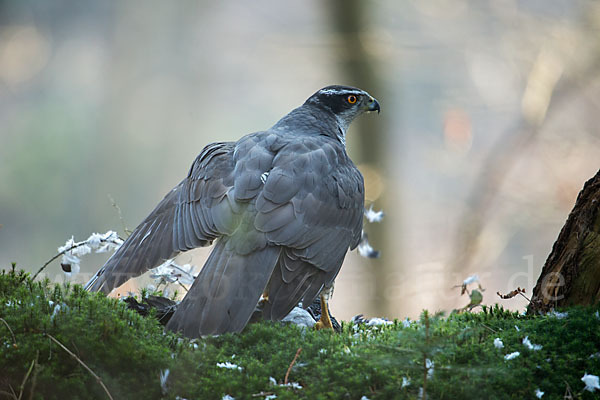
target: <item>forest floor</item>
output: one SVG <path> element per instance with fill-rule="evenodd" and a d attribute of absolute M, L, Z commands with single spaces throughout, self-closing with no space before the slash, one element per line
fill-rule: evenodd
<path fill-rule="evenodd" d="M 275 323 L 251 323 L 242 333 L 190 340 L 168 332 L 152 317 L 145 318 L 126 308 L 124 302 L 96 293 L 87 293 L 78 285 L 55 285 L 45 281 L 34 281 L 24 272 L 11 270 L 0 272 L 0 399 L 101 399 L 356 399 L 515 399 L 596 398 L 600 391 L 590 391 L 600 370 L 600 307 L 575 307 L 544 315 L 528 316 L 504 310 L 501 306 L 484 307 L 483 311 L 441 315 L 424 311 L 419 320 L 354 324 L 344 321 L 340 334 Z"/>

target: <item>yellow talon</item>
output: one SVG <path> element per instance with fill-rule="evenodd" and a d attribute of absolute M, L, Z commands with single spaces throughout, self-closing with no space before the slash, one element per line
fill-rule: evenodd
<path fill-rule="evenodd" d="M 328 329 L 332 331 L 334 330 L 329 314 L 327 302 L 323 293 L 320 295 L 321 307 L 321 315 L 319 321 L 315 325 L 315 329 L 319 330 L 324 329 Z"/>

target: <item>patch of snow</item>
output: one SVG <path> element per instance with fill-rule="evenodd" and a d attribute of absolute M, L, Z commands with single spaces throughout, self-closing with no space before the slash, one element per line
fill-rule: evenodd
<path fill-rule="evenodd" d="M 411 382 L 410 378 L 404 377 L 402 377 L 402 381 L 401 388 L 403 388 L 408 386 L 412 383 Z"/>
<path fill-rule="evenodd" d="M 526 336 L 522 341 L 523 345 L 525 345 L 528 349 L 536 351 L 541 350 L 543 346 L 538 344 L 532 344 L 528 338 L 528 336 Z"/>
<path fill-rule="evenodd" d="M 547 314 L 547 315 L 555 317 L 559 319 L 563 319 L 567 317 L 568 317 L 568 312 L 558 312 L 554 310 L 553 310 L 548 313 Z"/>
<path fill-rule="evenodd" d="M 384 318 L 377 318 L 377 317 L 369 320 L 367 323 L 368 327 L 369 326 L 390 325 L 394 323 Z"/>
<path fill-rule="evenodd" d="M 600 389 L 600 380 L 598 376 L 594 375 L 589 375 L 588 376 L 587 371 L 581 379 L 584 383 L 585 384 L 585 388 L 584 389 L 591 392 L 595 392 L 596 389 Z"/>
<path fill-rule="evenodd" d="M 505 355 L 504 358 L 506 360 L 510 360 L 514 359 L 520 355 L 520 352 L 516 351 Z"/>
<path fill-rule="evenodd" d="M 221 368 L 232 369 L 237 369 L 238 371 L 242 371 L 243 369 L 243 368 L 235 364 L 228 362 L 224 362 L 226 363 L 216 363 L 217 367 Z"/>

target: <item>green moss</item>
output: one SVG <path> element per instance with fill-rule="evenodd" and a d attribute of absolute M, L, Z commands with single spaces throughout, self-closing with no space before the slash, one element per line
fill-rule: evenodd
<path fill-rule="evenodd" d="M 242 333 L 189 341 L 165 332 L 153 318 L 144 318 L 126 309 L 123 303 L 98 294 L 89 294 L 77 286 L 54 286 L 46 282 L 32 282 L 28 275 L 18 272 L 0 274 L 0 315 L 14 331 L 15 339 L 0 320 L 0 391 L 9 392 L 11 386 L 16 392 L 37 356 L 37 364 L 24 386 L 27 396 L 35 383 L 34 399 L 106 398 L 106 394 L 90 373 L 46 335 L 52 335 L 73 352 L 101 378 L 115 399 L 174 399 L 178 396 L 189 399 L 221 399 L 226 393 L 237 399 L 261 399 L 273 393 L 280 399 L 361 399 L 417 398 L 421 387 L 425 384 L 428 399 L 511 399 L 534 398 L 537 387 L 546 393 L 543 398 L 562 398 L 568 385 L 577 398 L 594 398 L 594 393 L 584 392 L 580 379 L 585 373 L 600 375 L 600 356 L 589 357 L 599 352 L 600 320 L 595 314 L 598 308 L 570 308 L 568 317 L 560 319 L 554 316 L 521 316 L 496 306 L 479 313 L 454 314 L 449 316 L 423 314 L 420 320 L 407 327 L 397 321 L 393 325 L 372 327 L 344 324 L 340 334 L 269 323 L 252 324 Z M 302 388 L 280 386 L 298 348 L 302 349 L 289 373 L 288 381 L 299 384 Z M 166 393 L 161 392 L 160 371 L 170 370 Z M 532 343 L 543 345 L 541 350 L 529 350 L 522 342 L 526 335 Z M 243 370 L 222 368 L 216 365 L 225 361 L 239 366 Z M 504 355 L 519 350 L 520 357 L 505 361 Z M 493 343 L 495 337 L 502 340 L 505 348 L 497 349 Z M 403 378 L 410 379 L 410 385 L 402 387 Z M 433 371 L 427 370 L 428 360 L 433 361 Z"/>
<path fill-rule="evenodd" d="M 83 367 L 49 338 L 48 334 L 60 341 L 100 376 L 115 398 L 143 399 L 160 397 L 158 379 L 161 368 L 167 368 L 169 364 L 169 345 L 172 337 L 162 335 L 162 330 L 155 321 L 143 318 L 127 309 L 118 301 L 99 294 L 88 294 L 79 285 L 51 286 L 47 281 L 35 282 L 23 273 L 3 273 L 0 277 L 0 315 L 11 328 L 14 334 L 14 340 L 4 323 L 0 324 L 0 343 L 2 356 L 0 360 L 0 390 L 10 393 L 10 387 L 17 389 L 32 361 L 38 356 L 38 366 L 35 382 L 35 398 L 44 399 L 87 398 L 101 398 L 105 396 L 101 387 Z M 32 380 L 27 387 L 31 387 Z"/>

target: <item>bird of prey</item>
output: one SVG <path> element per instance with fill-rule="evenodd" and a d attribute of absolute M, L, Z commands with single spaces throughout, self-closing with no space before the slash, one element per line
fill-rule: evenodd
<path fill-rule="evenodd" d="M 347 154 L 345 136 L 350 123 L 363 112 L 381 110 L 378 101 L 362 89 L 335 85 L 322 88 L 267 130 L 246 135 L 236 142 L 220 142 L 207 145 L 193 162 L 188 174 L 156 207 L 133 232 L 86 286 L 88 290 L 108 293 L 128 280 L 145 272 L 181 252 L 216 242 L 205 264 L 166 327 L 192 337 L 241 331 L 247 324 L 263 294 L 263 319 L 282 320 L 300 301 L 306 309 L 322 291 L 333 283 L 348 250 L 357 247 L 361 238 L 364 207 L 364 184 L 362 175 Z"/>

